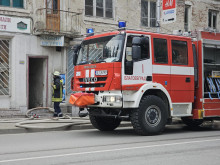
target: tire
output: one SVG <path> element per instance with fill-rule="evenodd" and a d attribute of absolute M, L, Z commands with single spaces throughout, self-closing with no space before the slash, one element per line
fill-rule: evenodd
<path fill-rule="evenodd" d="M 90 115 L 89 118 L 90 116 L 90 120 L 93 126 L 97 129 L 101 131 L 111 131 L 115 129 L 120 125 L 121 121 L 120 119 L 111 118 L 107 117 L 101 117 Z"/>
<path fill-rule="evenodd" d="M 203 122 L 203 120 L 201 119 L 191 119 L 187 117 L 182 117 L 184 118 L 181 118 L 183 123 L 192 128 L 196 128 L 200 126 Z"/>
<path fill-rule="evenodd" d="M 150 96 L 144 96 L 141 101 L 139 105 L 139 108 L 137 109 L 132 110 L 130 118 L 131 118 L 131 122 L 135 131 L 139 134 L 142 135 L 154 135 L 159 134 L 164 130 L 168 117 L 168 109 L 164 102 L 161 98 L 158 97 L 153 95 L 148 95 Z"/>

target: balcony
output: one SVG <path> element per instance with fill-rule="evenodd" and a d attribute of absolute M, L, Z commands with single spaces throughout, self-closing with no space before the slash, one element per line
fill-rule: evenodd
<path fill-rule="evenodd" d="M 80 35 L 81 31 L 82 13 L 72 12 L 71 11 L 57 10 L 45 8 L 39 8 L 41 9 L 37 9 L 36 14 L 34 18 L 34 34 L 39 35 L 45 34 L 52 35 L 62 35 L 70 37 L 75 37 L 79 35 Z"/>

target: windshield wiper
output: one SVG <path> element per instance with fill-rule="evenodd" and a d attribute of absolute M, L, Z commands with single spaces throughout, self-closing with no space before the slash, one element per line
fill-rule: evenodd
<path fill-rule="evenodd" d="M 81 65 L 88 64 L 88 61 L 84 61 L 82 62 L 81 62 L 77 65 Z"/>
<path fill-rule="evenodd" d="M 104 60 L 99 60 L 94 63 L 100 63 L 105 62 L 106 64 L 106 61 Z"/>

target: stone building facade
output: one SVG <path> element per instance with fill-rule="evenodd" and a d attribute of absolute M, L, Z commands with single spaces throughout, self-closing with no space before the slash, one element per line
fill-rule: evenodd
<path fill-rule="evenodd" d="M 71 93 L 70 84 L 73 75 L 72 54 L 72 47 L 80 40 L 84 37 L 87 28 L 93 28 L 96 32 L 100 32 L 118 29 L 118 21 L 126 21 L 127 29 L 136 29 L 148 31 L 156 31 L 159 29 L 161 33 L 171 33 L 175 30 L 188 31 L 194 31 L 200 29 L 215 31 L 219 31 L 220 27 L 220 0 L 176 0 L 176 18 L 175 22 L 167 24 L 163 24 L 162 19 L 162 0 L 158 1 L 160 5 L 158 8 L 157 0 L 36 0 L 2 0 L 0 3 L 0 112 L 11 109 L 10 114 L 17 110 L 25 113 L 28 109 L 39 106 L 52 106 L 51 97 L 52 93 L 51 89 L 52 77 L 52 73 L 56 70 L 60 71 L 65 77 L 65 90 L 66 102 L 62 103 L 63 107 L 72 107 L 68 103 L 68 97 Z M 160 21 L 157 20 L 157 13 L 160 13 Z M 172 2 L 175 0 L 168 0 L 167 1 Z"/>

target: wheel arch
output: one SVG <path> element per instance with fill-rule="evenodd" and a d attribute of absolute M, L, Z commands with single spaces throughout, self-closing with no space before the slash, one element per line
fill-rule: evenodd
<path fill-rule="evenodd" d="M 155 83 L 150 86 L 149 85 L 143 86 L 142 87 L 140 90 L 143 91 L 139 98 L 138 99 L 139 104 L 141 100 L 144 96 L 150 95 L 154 95 L 161 98 L 164 102 L 167 107 L 168 111 L 168 117 L 172 116 L 171 115 L 171 111 L 172 107 L 171 98 L 167 90 L 160 84 Z"/>

